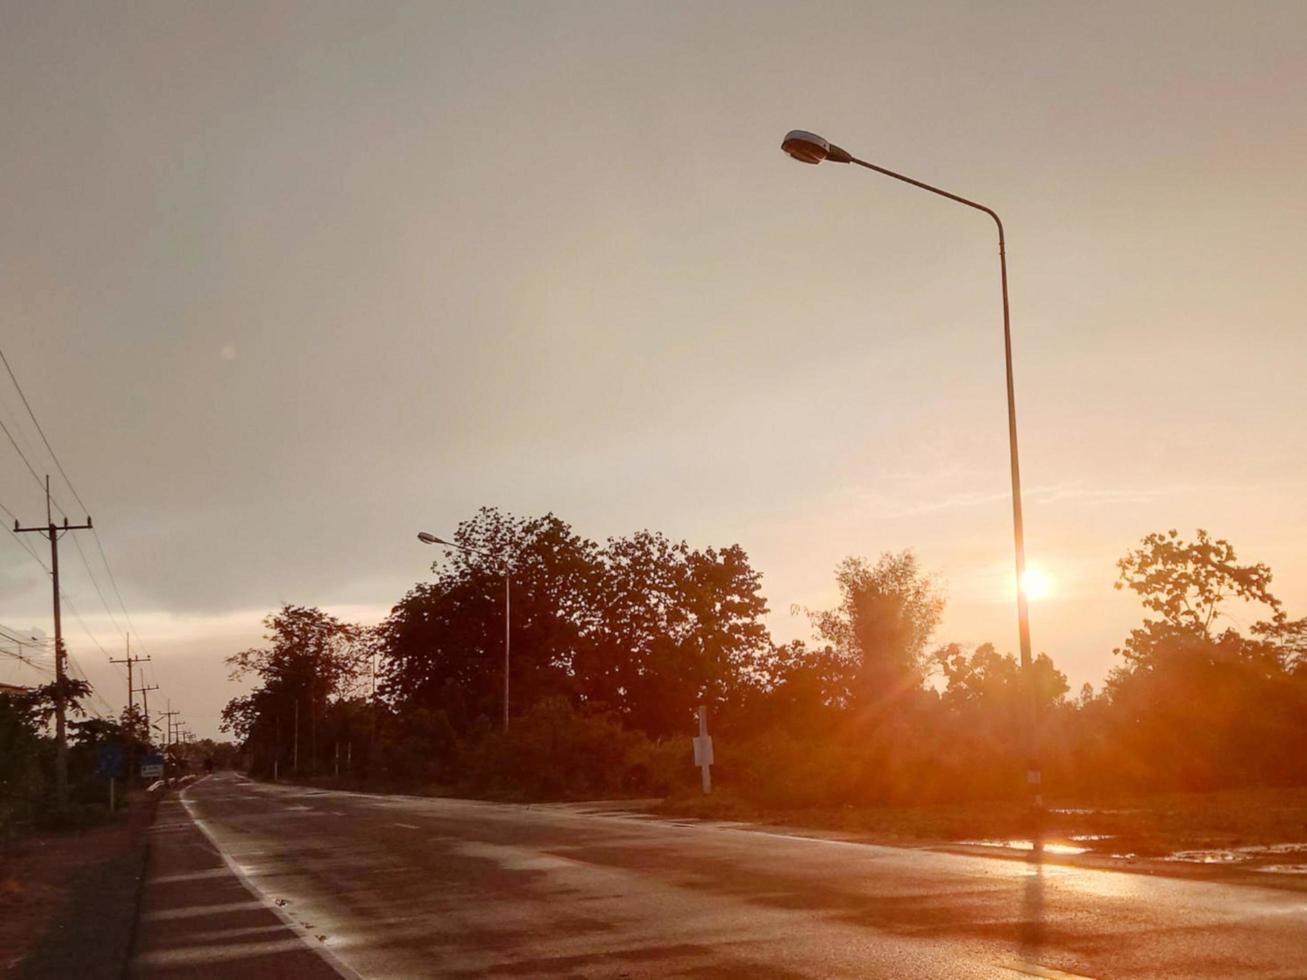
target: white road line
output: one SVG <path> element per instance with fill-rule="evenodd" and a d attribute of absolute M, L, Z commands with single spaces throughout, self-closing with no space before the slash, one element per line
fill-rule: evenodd
<path fill-rule="evenodd" d="M 1065 972 L 1031 963 L 1016 960 L 998 964 L 1000 968 L 1026 976 L 1038 977 L 1047 980 L 1093 980 L 1085 975 Z"/>
<path fill-rule="evenodd" d="M 406 829 L 417 830 L 421 829 L 420 826 L 406 823 L 401 823 L 397 822 L 392 825 Z"/>
<path fill-rule="evenodd" d="M 203 819 L 197 816 L 193 809 L 191 801 L 187 798 L 188 786 L 179 795 L 179 799 L 189 816 L 240 882 L 274 914 L 294 932 L 308 949 L 314 952 L 346 980 L 365 980 L 362 976 L 343 962 L 334 952 L 316 940 L 312 934 L 268 897 L 236 863 L 222 847 Z"/>

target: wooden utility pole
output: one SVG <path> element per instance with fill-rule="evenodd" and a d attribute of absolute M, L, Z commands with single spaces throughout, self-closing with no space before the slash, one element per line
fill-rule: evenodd
<path fill-rule="evenodd" d="M 145 725 L 147 743 L 151 743 L 153 737 L 151 733 L 150 720 L 150 714 L 148 706 L 148 692 L 159 689 L 158 684 L 151 686 L 144 686 L 137 688 L 137 692 L 141 693 L 143 702 L 143 713 Z"/>
<path fill-rule="evenodd" d="M 47 536 L 51 546 L 53 608 L 56 678 L 55 693 L 56 745 L 55 772 L 56 805 L 61 809 L 66 806 L 68 790 L 67 775 L 66 705 L 67 701 L 65 655 L 62 637 L 58 555 L 58 541 L 61 533 L 74 530 L 89 529 L 93 527 L 89 514 L 83 525 L 69 525 L 66 516 L 61 527 L 56 526 L 52 518 L 49 479 L 47 474 L 46 482 L 47 526 L 23 528 L 15 521 L 14 533 L 41 533 Z"/>
<path fill-rule="evenodd" d="M 173 723 L 172 718 L 180 714 L 180 712 L 172 710 L 169 701 L 168 706 L 169 710 L 161 713 L 165 716 L 166 722 L 166 748 L 172 744 Z"/>
<path fill-rule="evenodd" d="M 172 745 L 173 723 L 172 718 L 181 713 L 171 709 L 171 704 L 169 699 L 168 704 L 168 710 L 161 713 L 165 716 L 166 730 L 164 750 L 165 780 L 170 776 L 168 769 L 170 755 L 169 750 Z"/>
<path fill-rule="evenodd" d="M 133 657 L 130 648 L 130 634 L 126 635 L 126 654 L 125 659 L 114 660 L 110 659 L 110 664 L 125 664 L 127 668 L 128 690 L 128 708 L 129 718 L 132 714 L 134 706 L 134 695 L 138 689 L 134 686 L 133 675 L 133 665 L 140 662 L 148 662 L 150 658 Z M 148 720 L 147 722 L 147 739 L 148 737 Z"/>

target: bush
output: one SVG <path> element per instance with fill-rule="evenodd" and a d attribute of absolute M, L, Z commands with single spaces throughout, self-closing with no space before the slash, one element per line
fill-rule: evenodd
<path fill-rule="evenodd" d="M 514 721 L 508 732 L 487 731 L 463 741 L 454 764 L 460 790 L 526 799 L 573 799 L 665 792 L 675 783 L 676 750 L 671 744 L 652 741 L 641 733 L 626 730 L 612 714 L 579 712 L 567 699 L 545 699 Z M 688 744 L 681 751 L 688 754 Z"/>

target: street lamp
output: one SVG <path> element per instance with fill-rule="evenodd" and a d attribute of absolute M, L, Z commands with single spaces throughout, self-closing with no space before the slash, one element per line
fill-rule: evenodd
<path fill-rule="evenodd" d="M 511 644 L 510 623 L 511 599 L 511 577 L 509 567 L 506 560 L 503 564 L 504 580 L 504 658 L 503 681 L 503 728 L 506 732 L 509 727 L 510 685 L 510 676 L 509 672 Z M 495 561 L 496 557 L 482 550 L 462 545 L 442 539 L 427 532 L 423 531 L 418 533 L 418 539 L 423 543 L 451 548 L 470 553 L 477 554 Z"/>
<path fill-rule="evenodd" d="M 825 161 L 854 164 L 901 181 L 985 213 L 994 220 L 998 234 L 1003 320 L 1009 442 L 1015 553 L 1019 637 L 1022 671 L 1027 687 L 1029 752 L 1027 780 L 1033 791 L 1035 807 L 1042 806 L 1041 779 L 1037 725 L 1037 704 L 1032 665 L 1028 605 L 1024 585 L 1026 568 L 1016 418 L 1004 229 L 998 214 L 990 208 L 918 180 L 859 159 L 814 133 L 794 129 L 785 136 L 781 147 L 788 155 L 803 163 L 815 165 Z"/>

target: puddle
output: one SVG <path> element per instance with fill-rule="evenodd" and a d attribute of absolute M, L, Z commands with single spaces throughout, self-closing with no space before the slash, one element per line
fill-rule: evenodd
<path fill-rule="evenodd" d="M 959 845 L 1002 848 L 1012 850 L 1033 852 L 1035 848 L 1035 841 L 1028 839 L 982 839 L 957 841 Z M 1090 849 L 1069 844 L 1052 842 L 1044 842 L 1042 849 L 1045 853 L 1059 855 L 1077 855 L 1085 853 Z"/>
<path fill-rule="evenodd" d="M 1235 864 L 1247 862 L 1266 857 L 1307 853 L 1307 843 L 1281 843 L 1272 845 L 1254 845 L 1225 849 L 1204 849 L 1179 851 L 1167 856 L 1164 860 L 1206 864 Z M 1302 867 L 1298 865 L 1275 865 L 1271 867 L 1283 868 Z"/>
<path fill-rule="evenodd" d="M 1190 863 L 1209 864 L 1227 864 L 1238 863 L 1250 860 L 1253 855 L 1246 853 L 1241 853 L 1231 850 L 1214 850 L 1192 850 L 1175 852 L 1165 857 L 1164 860 Z"/>
<path fill-rule="evenodd" d="M 1254 851 L 1258 853 L 1269 854 L 1286 854 L 1307 853 L 1307 843 L 1282 843 L 1268 846 L 1261 846 L 1246 848 L 1240 848 L 1240 850 Z"/>

